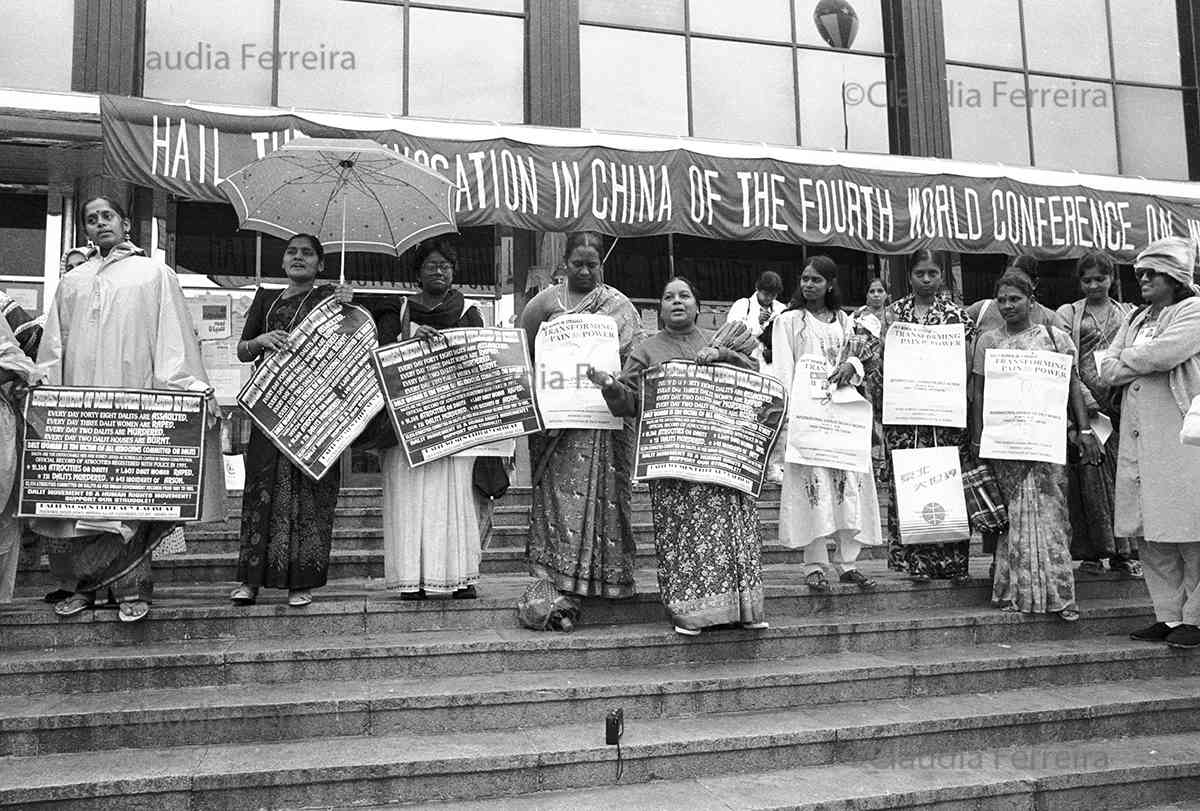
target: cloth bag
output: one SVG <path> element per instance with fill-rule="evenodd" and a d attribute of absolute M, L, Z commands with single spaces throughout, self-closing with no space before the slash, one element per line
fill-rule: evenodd
<path fill-rule="evenodd" d="M 1008 528 L 1008 518 L 1006 506 L 995 475 L 988 463 L 981 460 L 962 473 L 964 497 L 968 512 L 969 524 L 972 529 L 981 533 L 1002 533 Z"/>
<path fill-rule="evenodd" d="M 1180 434 L 1180 440 L 1182 444 L 1200 447 L 1200 395 L 1197 395 L 1192 401 L 1189 409 L 1183 420 L 1183 425 Z"/>
<path fill-rule="evenodd" d="M 905 545 L 955 542 L 969 539 L 971 535 L 957 446 L 926 448 L 892 451 L 893 479 L 901 543 Z"/>

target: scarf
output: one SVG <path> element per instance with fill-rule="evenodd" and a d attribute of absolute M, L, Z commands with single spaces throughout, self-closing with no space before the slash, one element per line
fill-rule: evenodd
<path fill-rule="evenodd" d="M 427 306 L 420 301 L 417 296 L 410 296 L 407 303 L 408 317 L 411 322 L 420 325 L 429 326 L 439 330 L 449 329 L 457 327 L 464 313 L 465 298 L 459 290 L 451 288 L 440 303 L 432 307 Z"/>

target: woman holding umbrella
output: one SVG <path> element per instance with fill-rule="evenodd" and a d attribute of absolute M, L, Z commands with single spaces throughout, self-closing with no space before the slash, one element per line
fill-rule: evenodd
<path fill-rule="evenodd" d="M 340 471 L 335 464 L 320 481 L 313 481 L 281 453 L 265 434 L 254 426 L 247 451 L 238 570 L 239 585 L 230 596 L 236 605 L 253 605 L 260 587 L 287 589 L 289 606 L 302 607 L 312 603 L 311 590 L 326 585 L 335 509 L 340 485 Z M 285 290 L 259 288 L 252 303 L 237 349 L 240 361 L 257 362 L 267 353 L 285 349 L 290 332 L 320 303 L 330 297 L 349 304 L 354 292 L 348 285 L 316 285 L 316 279 L 324 269 L 324 248 L 316 237 L 300 233 L 290 239 L 282 257 L 282 268 L 289 282 Z"/>

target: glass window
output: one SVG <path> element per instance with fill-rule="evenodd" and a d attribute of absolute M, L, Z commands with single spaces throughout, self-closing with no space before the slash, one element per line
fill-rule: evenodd
<path fill-rule="evenodd" d="M 1037 167 L 1095 173 L 1116 173 L 1118 169 L 1111 85 L 1030 75 L 1030 103 L 1032 115 L 1033 147 L 1034 162 Z"/>
<path fill-rule="evenodd" d="M 943 18 L 946 59 L 1017 68 L 1023 68 L 1021 45 L 1021 21 L 1018 0 L 943 0 Z"/>
<path fill-rule="evenodd" d="M 581 123 L 583 127 L 637 132 L 682 135 L 688 135 L 687 94 L 684 39 L 680 36 L 581 26 L 580 35 L 581 91 Z"/>
<path fill-rule="evenodd" d="M 741 0 L 737 3 L 726 0 L 689 0 L 689 22 L 692 33 L 707 33 L 749 38 L 788 41 L 791 18 L 789 0 Z"/>
<path fill-rule="evenodd" d="M 884 44 L 882 4 L 879 0 L 868 0 L 853 4 L 859 23 L 858 30 L 851 47 L 856 50 L 884 52 Z M 800 44 L 818 46 L 823 48 L 829 46 L 819 32 L 813 14 L 814 2 L 796 2 L 795 31 L 795 41 Z"/>
<path fill-rule="evenodd" d="M 800 145 L 810 147 L 825 147 L 855 151 L 888 153 L 890 144 L 888 126 L 888 96 L 884 60 L 880 58 L 826 51 L 799 49 L 796 54 L 799 83 L 800 119 Z"/>
<path fill-rule="evenodd" d="M 1106 78 L 1111 75 L 1110 68 L 1105 0 L 1023 0 L 1028 66 L 1029 70 L 1074 74 Z"/>
<path fill-rule="evenodd" d="M 280 8 L 280 52 L 300 55 L 294 58 L 280 60 L 278 78 L 278 105 L 320 109 L 403 114 L 403 9 L 397 6 L 349 2 L 330 3 L 326 0 L 290 0 Z"/>
<path fill-rule="evenodd" d="M 465 9 L 501 11 L 524 13 L 525 0 L 415 0 L 423 5 L 429 5 Z"/>
<path fill-rule="evenodd" d="M 684 0 L 580 0 L 580 20 L 586 22 L 598 22 L 634 26 L 683 30 L 684 26 Z"/>
<path fill-rule="evenodd" d="M 1177 91 L 1127 86 L 1118 86 L 1116 92 L 1122 173 L 1160 179 L 1188 180 L 1187 144 L 1182 92 Z"/>
<path fill-rule="evenodd" d="M 1175 0 L 1109 0 L 1112 23 L 1115 75 L 1116 79 L 1171 84 L 1181 84 L 1181 70 L 1178 20 Z"/>
<path fill-rule="evenodd" d="M 524 19 L 414 8 L 410 12 L 409 115 L 432 116 L 520 123 L 524 121 Z"/>
<path fill-rule="evenodd" d="M 952 155 L 954 159 L 1024 165 L 1030 164 L 1028 125 L 1025 105 L 1014 103 L 1011 91 L 1024 89 L 1023 74 L 963 67 L 950 65 L 947 69 L 948 95 Z"/>
<path fill-rule="evenodd" d="M 199 4 L 186 0 L 147 0 L 146 6 L 144 96 L 158 98 L 266 105 L 271 101 L 274 18 L 273 0 L 212 0 Z"/>
<path fill-rule="evenodd" d="M 0 31 L 0 86 L 40 90 L 71 91 L 74 42 L 75 0 L 12 0 L 5 4 L 5 11 L 10 23 Z"/>
<path fill-rule="evenodd" d="M 795 101 L 789 48 L 695 38 L 692 43 L 693 131 L 697 136 L 795 145 Z"/>

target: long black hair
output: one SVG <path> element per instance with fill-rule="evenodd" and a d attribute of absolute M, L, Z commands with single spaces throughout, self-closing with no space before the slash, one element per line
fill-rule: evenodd
<path fill-rule="evenodd" d="M 805 265 L 805 269 L 811 268 L 819 274 L 827 281 L 828 285 L 824 300 L 825 307 L 833 312 L 837 312 L 841 306 L 841 296 L 837 278 L 838 270 L 837 264 L 829 257 L 825 255 L 816 255 L 809 258 Z M 805 302 L 801 286 L 798 282 L 786 310 L 794 310 L 804 308 Z"/>

